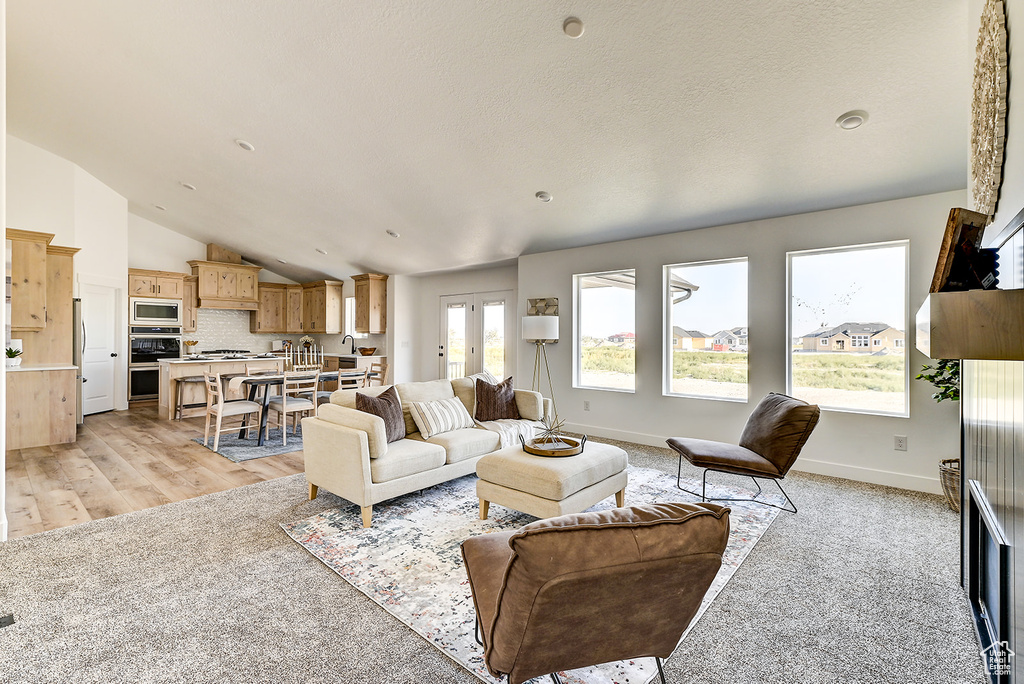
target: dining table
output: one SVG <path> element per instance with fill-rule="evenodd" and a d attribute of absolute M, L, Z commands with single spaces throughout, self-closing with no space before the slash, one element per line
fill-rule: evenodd
<path fill-rule="evenodd" d="M 264 446 L 265 436 L 271 387 L 284 385 L 285 375 L 275 373 L 237 376 L 231 379 L 228 386 L 230 391 L 237 391 L 243 384 L 248 388 L 246 400 L 255 401 L 259 388 L 263 388 L 259 429 L 257 439 L 257 446 Z M 367 375 L 364 370 L 321 371 L 318 378 L 321 383 L 326 382 L 339 381 L 339 389 L 344 389 L 346 380 L 353 386 L 356 381 L 361 381 L 364 377 L 374 377 L 374 373 Z M 248 428 L 247 415 L 243 421 L 238 437 L 244 440 Z M 289 378 L 306 378 L 313 377 L 313 372 L 306 375 L 295 373 L 289 373 Z"/>

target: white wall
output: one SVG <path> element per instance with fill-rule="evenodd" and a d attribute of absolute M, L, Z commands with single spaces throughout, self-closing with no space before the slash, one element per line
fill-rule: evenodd
<path fill-rule="evenodd" d="M 438 347 L 440 336 L 440 317 L 439 313 L 440 297 L 446 295 L 511 290 L 515 300 L 517 284 L 517 267 L 510 266 L 408 278 L 408 289 L 403 294 L 401 286 L 394 308 L 408 316 L 414 308 L 415 320 L 415 333 L 412 351 L 407 361 L 412 367 L 400 369 L 403 380 L 429 380 L 439 378 Z M 518 327 L 508 332 L 518 338 Z M 391 349 L 396 350 L 395 344 L 390 344 Z M 513 376 L 517 372 L 513 364 Z M 517 381 L 517 385 L 524 386 Z"/>
<path fill-rule="evenodd" d="M 0 0 L 0 219 L 7 224 L 6 193 L 6 162 L 8 150 L 6 131 L 6 28 L 5 22 L 6 10 L 5 0 Z M 6 541 L 8 533 L 8 520 L 6 514 L 6 448 L 0 450 L 0 542 Z M 3 414 L 6 415 L 6 368 L 0 368 L 0 405 L 3 409 Z M 0 422 L 0 444 L 6 445 L 6 419 Z M 0 329 L 6 329 L 6 307 L 0 307 Z"/>
<path fill-rule="evenodd" d="M 133 268 L 185 273 L 191 273 L 187 260 L 206 260 L 206 244 L 171 230 L 137 215 L 129 213 L 127 241 L 128 257 L 128 267 Z"/>
<path fill-rule="evenodd" d="M 6 177 L 6 193 L 12 199 L 7 209 L 6 223 L 7 227 L 55 234 L 54 244 L 68 246 L 74 245 L 75 201 L 75 165 L 60 157 L 12 136 L 5 135 L 7 146 L 6 166 L 10 171 Z"/>
<path fill-rule="evenodd" d="M 961 191 L 908 199 L 520 257 L 518 266 L 519 314 L 525 314 L 527 298 L 559 297 L 562 341 L 548 348 L 558 409 L 570 428 L 595 436 L 605 436 L 662 446 L 668 436 L 686 436 L 735 442 L 754 403 L 770 391 L 786 391 L 786 251 L 905 239 L 910 239 L 910 319 L 926 296 L 949 208 L 966 203 L 966 192 Z M 744 256 L 749 258 L 750 404 L 662 396 L 662 266 L 666 264 Z M 939 493 L 937 461 L 959 454 L 958 406 L 948 403 L 937 405 L 930 399 L 930 384 L 911 380 L 910 419 L 826 411 L 795 467 L 802 470 Z M 636 394 L 572 388 L 573 274 L 624 268 L 637 269 L 636 313 L 638 348 Z M 909 368 L 913 374 L 927 360 L 913 348 L 912 322 L 908 338 Z M 519 368 L 530 368 L 535 347 L 520 342 Z M 893 451 L 893 435 L 908 435 L 908 452 Z M 583 412 L 583 401 L 589 399 L 591 411 Z"/>

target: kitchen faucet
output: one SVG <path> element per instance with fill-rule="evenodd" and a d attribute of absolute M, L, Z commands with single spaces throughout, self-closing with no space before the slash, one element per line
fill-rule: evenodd
<path fill-rule="evenodd" d="M 354 355 L 355 351 L 355 344 L 354 339 L 352 335 L 345 335 L 342 340 L 342 345 L 346 339 L 351 340 L 350 353 Z"/>

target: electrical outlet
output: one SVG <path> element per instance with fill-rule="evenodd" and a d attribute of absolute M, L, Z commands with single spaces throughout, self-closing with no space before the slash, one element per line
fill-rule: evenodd
<path fill-rule="evenodd" d="M 590 402 L 586 399 L 583 403 L 584 411 L 590 411 Z"/>
<path fill-rule="evenodd" d="M 907 451 L 907 436 L 903 435 L 894 435 L 894 450 L 903 451 Z"/>
<path fill-rule="evenodd" d="M 0 628 L 9 626 L 13 625 L 15 621 L 13 613 L 8 613 L 6 614 L 0 614 Z"/>

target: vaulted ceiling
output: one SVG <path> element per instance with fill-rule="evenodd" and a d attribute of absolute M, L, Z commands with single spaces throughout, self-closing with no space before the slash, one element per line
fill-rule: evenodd
<path fill-rule="evenodd" d="M 217 242 L 290 277 L 347 276 L 357 272 L 414 273 L 509 261 L 520 254 L 965 188 L 971 63 L 964 0 L 727 0 L 359 2 L 355 0 L 8 0 L 8 132 L 72 161 L 127 198 L 132 212 L 204 242 Z M 856 109 L 868 111 L 867 124 L 849 132 L 834 125 L 839 114 Z M 569 15 L 583 21 L 583 36 L 570 39 L 562 29 Z M 236 139 L 256 146 L 245 152 Z"/>

